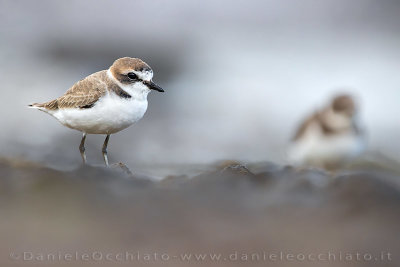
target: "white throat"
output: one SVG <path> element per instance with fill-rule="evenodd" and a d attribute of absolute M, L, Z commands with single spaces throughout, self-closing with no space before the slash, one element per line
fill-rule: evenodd
<path fill-rule="evenodd" d="M 336 113 L 330 108 L 323 116 L 325 120 L 326 123 L 331 127 L 335 129 L 346 129 L 352 126 L 352 119 L 345 115 Z"/>

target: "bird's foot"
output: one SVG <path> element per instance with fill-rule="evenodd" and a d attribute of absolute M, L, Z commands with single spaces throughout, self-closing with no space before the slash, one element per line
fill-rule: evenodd
<path fill-rule="evenodd" d="M 124 172 L 129 175 L 133 175 L 133 174 L 130 169 L 126 166 L 127 165 L 121 162 L 118 163 L 115 163 L 111 165 L 111 167 L 116 169 L 120 169 Z"/>

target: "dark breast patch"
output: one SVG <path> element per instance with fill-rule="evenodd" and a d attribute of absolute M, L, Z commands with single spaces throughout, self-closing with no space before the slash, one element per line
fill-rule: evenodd
<path fill-rule="evenodd" d="M 94 105 L 94 103 L 86 105 L 79 107 L 82 109 L 88 109 L 93 107 Z"/>
<path fill-rule="evenodd" d="M 118 95 L 122 98 L 128 99 L 131 98 L 131 95 L 127 93 L 127 92 L 120 88 L 117 92 L 117 96 Z"/>

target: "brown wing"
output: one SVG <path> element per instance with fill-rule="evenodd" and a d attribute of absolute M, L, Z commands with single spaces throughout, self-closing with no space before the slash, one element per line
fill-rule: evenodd
<path fill-rule="evenodd" d="M 107 91 L 106 71 L 100 71 L 89 76 L 73 85 L 64 95 L 54 100 L 41 104 L 33 104 L 33 106 L 50 110 L 62 109 L 67 108 L 89 108 L 93 106 L 101 97 L 105 95 Z"/>
<path fill-rule="evenodd" d="M 313 115 L 305 119 L 301 125 L 299 127 L 296 133 L 292 139 L 292 141 L 296 141 L 300 139 L 305 133 L 308 128 L 312 122 L 316 120 L 317 114 L 313 114 Z"/>

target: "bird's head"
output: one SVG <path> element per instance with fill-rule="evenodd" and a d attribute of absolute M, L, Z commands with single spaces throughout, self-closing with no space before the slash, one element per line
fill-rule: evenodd
<path fill-rule="evenodd" d="M 124 87 L 129 87 L 147 90 L 154 90 L 160 92 L 164 92 L 164 90 L 159 86 L 152 81 L 153 75 L 153 71 L 150 66 L 140 59 L 136 58 L 124 57 L 116 60 L 113 64 L 109 69 L 114 78 Z"/>
<path fill-rule="evenodd" d="M 333 111 L 337 114 L 351 118 L 355 115 L 356 111 L 356 106 L 352 96 L 348 95 L 339 95 L 334 98 L 331 103 L 331 107 Z"/>

